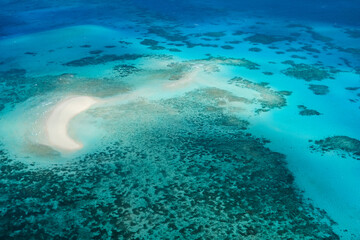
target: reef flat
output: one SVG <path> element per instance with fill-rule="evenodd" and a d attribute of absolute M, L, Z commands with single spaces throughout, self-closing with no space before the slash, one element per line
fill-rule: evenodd
<path fill-rule="evenodd" d="M 36 169 L 11 159 L 3 151 L 1 172 L 3 179 L 1 191 L 4 197 L 0 205 L 6 210 L 2 216 L 6 219 L 1 229 L 2 236 L 18 238 L 31 236 L 35 238 L 53 237 L 74 239 L 87 237 L 96 238 L 154 238 L 173 237 L 188 238 L 229 237 L 233 238 L 264 237 L 310 238 L 334 239 L 338 238 L 330 227 L 332 223 L 325 213 L 304 202 L 294 184 L 294 176 L 287 170 L 284 155 L 272 151 L 264 146 L 264 142 L 239 129 L 248 128 L 240 121 L 236 122 L 220 108 L 207 101 L 205 105 L 198 101 L 202 94 L 194 93 L 186 96 L 147 104 L 141 103 L 124 106 L 118 114 L 115 108 L 111 115 L 96 115 L 101 118 L 118 119 L 117 124 L 107 126 L 117 140 L 98 151 L 78 158 L 75 162 L 60 166 Z M 61 226 L 57 223 L 63 218 Z"/>

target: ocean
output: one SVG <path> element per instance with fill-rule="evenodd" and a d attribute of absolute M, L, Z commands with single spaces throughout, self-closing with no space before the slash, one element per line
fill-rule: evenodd
<path fill-rule="evenodd" d="M 352 0 L 338 1 L 227 1 L 211 0 L 161 1 L 157 0 L 85 1 L 0 0 L 0 239 L 264 239 L 360 239 L 360 20 L 360 2 Z"/>

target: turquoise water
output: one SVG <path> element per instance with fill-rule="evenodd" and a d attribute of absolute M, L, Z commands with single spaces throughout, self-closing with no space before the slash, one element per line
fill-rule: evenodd
<path fill-rule="evenodd" d="M 155 1 L 85 2 L 48 3 L 40 1 L 16 2 L 0 1 L 3 5 L 0 15 L 0 173 L 0 239 L 360 239 L 360 130 L 358 126 L 360 90 L 360 29 L 356 10 L 360 8 L 358 3 L 332 1 L 319 4 L 297 3 L 293 6 L 277 1 L 271 4 L 259 0 L 257 7 L 250 3 L 181 1 L 164 4 Z M 63 150 L 49 141 L 47 123 L 50 115 L 60 103 L 77 96 L 89 96 L 99 101 L 71 119 L 67 125 L 67 134 L 84 147 L 75 151 Z"/>

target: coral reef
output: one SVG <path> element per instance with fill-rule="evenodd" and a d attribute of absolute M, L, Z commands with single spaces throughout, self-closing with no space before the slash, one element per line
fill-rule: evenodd
<path fill-rule="evenodd" d="M 305 46 L 304 46 L 300 49 L 302 49 L 309 52 L 316 53 L 320 53 L 320 50 L 317 49 L 312 47 L 311 45 L 307 45 Z"/>
<path fill-rule="evenodd" d="M 107 54 L 103 55 L 99 55 L 87 57 L 85 57 L 64 63 L 63 65 L 68 66 L 79 67 L 102 64 L 115 61 L 134 60 L 144 57 L 145 57 L 149 55 L 137 54 L 126 54 L 120 55 L 110 54 Z"/>
<path fill-rule="evenodd" d="M 284 64 L 288 64 L 292 66 L 282 71 L 283 74 L 307 81 L 315 81 L 313 80 L 319 81 L 332 77 L 332 76 L 328 69 L 324 68 L 324 67 L 306 64 L 303 63 L 297 64 L 292 61 L 286 61 L 282 63 Z"/>
<path fill-rule="evenodd" d="M 159 42 L 155 40 L 149 39 L 145 39 L 139 43 L 146 46 L 154 46 L 158 45 Z"/>
<path fill-rule="evenodd" d="M 307 59 L 306 57 L 302 56 L 301 56 L 294 54 L 295 55 L 291 55 L 291 58 L 300 59 L 304 59 L 302 60 Z"/>
<path fill-rule="evenodd" d="M 188 41 L 183 41 L 183 43 L 188 47 L 186 48 L 191 48 L 199 46 L 204 47 L 210 47 L 217 48 L 218 46 L 217 44 L 213 44 L 199 43 L 195 43 Z"/>
<path fill-rule="evenodd" d="M 310 90 L 316 95 L 325 95 L 329 93 L 329 87 L 325 85 L 310 84 L 309 87 Z"/>
<path fill-rule="evenodd" d="M 230 45 L 224 45 L 222 46 L 221 47 L 221 48 L 229 50 L 234 49 L 234 47 Z"/>
<path fill-rule="evenodd" d="M 132 65 L 122 64 L 121 65 L 117 65 L 112 69 L 118 73 L 120 77 L 126 77 L 132 74 L 140 71 L 141 70 L 136 67 Z"/>
<path fill-rule="evenodd" d="M 329 42 L 333 41 L 333 39 L 329 37 L 322 35 L 312 30 L 307 30 L 309 31 L 305 31 L 315 40 L 320 41 L 325 43 L 329 43 Z"/>
<path fill-rule="evenodd" d="M 153 26 L 148 29 L 148 33 L 150 34 L 154 34 L 160 37 L 164 38 L 168 41 L 174 42 L 175 41 L 184 41 L 188 39 L 188 37 L 184 35 L 180 32 L 175 29 L 177 28 L 169 27 L 163 27 Z"/>
<path fill-rule="evenodd" d="M 255 83 L 248 80 L 240 77 L 237 77 L 230 80 L 229 83 L 234 84 L 242 88 L 247 88 L 255 91 L 259 93 L 261 97 L 252 99 L 251 102 L 255 103 L 259 103 L 261 106 L 261 108 L 256 109 L 256 113 L 264 112 L 268 111 L 274 108 L 280 108 L 286 106 L 286 101 L 285 96 L 287 96 L 291 95 L 291 92 L 287 91 L 276 91 L 270 88 L 267 83 Z"/>
<path fill-rule="evenodd" d="M 275 43 L 273 42 L 286 41 L 293 41 L 293 38 L 289 37 L 279 36 L 270 35 L 260 34 L 254 34 L 254 35 L 244 38 L 245 41 L 249 41 L 253 43 L 270 44 Z"/>
<path fill-rule="evenodd" d="M 345 32 L 349 37 L 358 39 L 359 37 L 360 39 L 360 30 L 354 29 L 346 29 Z"/>
<path fill-rule="evenodd" d="M 239 30 L 234 32 L 231 34 L 234 36 L 239 36 L 245 34 L 245 32 Z"/>
<path fill-rule="evenodd" d="M 299 110 L 300 110 L 299 114 L 303 116 L 309 116 L 320 115 L 322 114 L 317 111 L 312 109 L 308 109 L 306 106 L 302 105 L 298 105 Z"/>
<path fill-rule="evenodd" d="M 246 59 L 242 58 L 235 58 L 217 57 L 210 57 L 207 59 L 204 60 L 207 61 L 219 64 L 226 65 L 244 67 L 252 70 L 256 70 L 259 69 L 259 65 L 258 64 Z"/>
<path fill-rule="evenodd" d="M 249 51 L 254 52 L 260 52 L 263 50 L 261 48 L 253 47 L 254 48 L 249 48 Z"/>
<path fill-rule="evenodd" d="M 116 140 L 93 153 L 78 158 L 67 164 L 54 165 L 50 167 L 34 167 L 14 161 L 4 151 L 0 151 L 1 163 L 0 171 L 2 178 L 0 192 L 2 196 L 0 200 L 1 213 L 0 238 L 28 238 L 41 239 L 48 238 L 79 239 L 83 238 L 100 239 L 108 238 L 119 239 L 148 239 L 179 238 L 190 239 L 203 238 L 308 239 L 340 239 L 331 229 L 332 221 L 327 217 L 325 212 L 315 208 L 303 199 L 293 183 L 294 178 L 287 169 L 284 155 L 268 150 L 262 141 L 241 130 L 247 127 L 246 122 L 224 112 L 206 100 L 205 105 L 198 101 L 205 94 L 197 92 L 178 98 L 171 99 L 155 103 L 136 103 L 122 108 L 104 112 L 106 116 L 117 120 L 115 124 L 110 124 L 117 136 Z"/>
<path fill-rule="evenodd" d="M 346 153 L 352 157 L 358 160 L 360 160 L 360 141 L 357 139 L 346 136 L 331 136 L 333 137 L 329 137 L 322 140 L 318 140 L 314 141 L 315 145 L 311 146 L 312 149 L 321 151 L 325 153 L 326 152 L 334 151 L 339 153 L 340 154 Z"/>
<path fill-rule="evenodd" d="M 208 32 L 203 34 L 202 35 L 204 36 L 216 38 L 224 37 L 226 35 L 225 32 Z"/>

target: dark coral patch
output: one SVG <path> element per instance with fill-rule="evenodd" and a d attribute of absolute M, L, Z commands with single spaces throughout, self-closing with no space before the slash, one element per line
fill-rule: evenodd
<path fill-rule="evenodd" d="M 216 48 L 219 46 L 216 44 L 211 44 L 199 43 L 195 43 L 188 41 L 182 41 L 186 44 L 187 48 L 191 48 L 199 46 L 204 47 L 211 47 Z"/>
<path fill-rule="evenodd" d="M 319 41 L 326 43 L 328 43 L 332 41 L 333 39 L 329 37 L 322 35 L 312 30 L 307 30 L 309 31 L 305 31 L 310 34 L 313 39 Z"/>
<path fill-rule="evenodd" d="M 291 58 L 300 59 L 304 59 L 302 60 L 307 59 L 306 57 L 297 55 L 293 54 L 295 55 L 291 55 Z"/>
<path fill-rule="evenodd" d="M 103 64 L 108 62 L 124 60 L 135 60 L 142 57 L 143 57 L 147 55 L 133 54 L 127 54 L 121 55 L 110 54 L 106 55 L 86 57 L 68 62 L 63 64 L 63 65 L 68 66 L 80 67 L 84 66 L 93 65 Z"/>
<path fill-rule="evenodd" d="M 325 85 L 310 84 L 309 87 L 310 90 L 316 95 L 325 95 L 329 93 L 329 87 Z"/>
<path fill-rule="evenodd" d="M 203 36 L 211 37 L 216 38 L 218 38 L 226 36 L 225 32 L 206 32 L 208 33 L 204 33 Z"/>
<path fill-rule="evenodd" d="M 188 39 L 188 37 L 184 35 L 180 32 L 175 29 L 176 28 L 166 27 L 159 27 L 156 26 L 148 28 L 148 32 L 150 34 L 154 34 L 160 37 L 164 38 L 169 41 L 184 41 Z"/>
<path fill-rule="evenodd" d="M 114 66 L 113 70 L 117 72 L 120 76 L 121 77 L 126 77 L 132 74 L 140 71 L 141 70 L 136 67 L 132 65 L 122 64 L 120 65 L 118 65 Z"/>
<path fill-rule="evenodd" d="M 312 109 L 308 109 L 306 106 L 302 105 L 298 105 L 298 107 L 300 110 L 299 114 L 303 116 L 309 116 L 320 115 L 322 114 L 317 111 Z"/>
<path fill-rule="evenodd" d="M 220 47 L 227 50 L 235 49 L 234 48 L 234 47 L 230 45 L 224 45 Z"/>
<path fill-rule="evenodd" d="M 159 42 L 155 40 L 149 39 L 145 39 L 139 43 L 146 46 L 154 46 L 158 45 Z"/>
<path fill-rule="evenodd" d="M 286 41 L 293 41 L 293 38 L 289 37 L 279 36 L 270 35 L 260 34 L 254 34 L 254 35 L 247 37 L 243 40 L 249 41 L 253 43 L 270 44 L 275 43 L 273 42 Z"/>
<path fill-rule="evenodd" d="M 117 42 L 120 42 L 118 43 L 125 45 L 129 45 L 133 43 L 129 42 L 121 40 Z"/>
<path fill-rule="evenodd" d="M 319 66 L 311 65 L 302 63 L 298 64 L 297 64 L 292 61 L 286 61 L 282 63 L 291 65 L 291 67 L 286 69 L 282 71 L 283 74 L 307 81 L 312 81 L 316 80 L 318 81 L 329 78 L 332 76 L 329 71 L 329 70 L 323 67 Z"/>
<path fill-rule="evenodd" d="M 352 29 L 347 29 L 345 32 L 349 37 L 358 39 L 359 37 L 360 39 L 360 30 Z"/>
<path fill-rule="evenodd" d="M 26 52 L 23 54 L 28 55 L 35 56 L 38 54 L 34 52 Z"/>
<path fill-rule="evenodd" d="M 269 76 L 273 75 L 273 73 L 271 72 L 263 72 L 263 74 Z"/>
<path fill-rule="evenodd" d="M 351 91 L 355 91 L 359 89 L 360 89 L 360 87 L 347 87 L 344 89 Z"/>
<path fill-rule="evenodd" d="M 358 160 L 360 160 L 360 141 L 357 139 L 346 136 L 333 136 L 324 139 L 315 141 L 315 145 L 313 146 L 312 147 L 323 152 L 327 152 L 334 151 L 340 154 L 345 153 L 346 153 L 351 156 Z"/>
<path fill-rule="evenodd" d="M 260 52 L 263 50 L 261 48 L 253 47 L 254 48 L 249 48 L 249 51 L 254 52 Z"/>
<path fill-rule="evenodd" d="M 169 48 L 168 50 L 172 52 L 181 52 L 181 50 L 176 48 Z"/>
<path fill-rule="evenodd" d="M 233 32 L 232 35 L 237 36 L 239 36 L 245 34 L 245 32 L 241 31 L 238 30 L 238 31 Z"/>
<path fill-rule="evenodd" d="M 309 52 L 316 53 L 320 53 L 321 51 L 315 48 L 311 47 L 311 45 L 305 45 L 307 46 L 303 46 L 302 49 Z"/>

